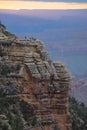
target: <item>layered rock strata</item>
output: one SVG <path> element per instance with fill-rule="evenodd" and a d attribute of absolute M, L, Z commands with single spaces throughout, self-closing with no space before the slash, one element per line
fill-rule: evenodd
<path fill-rule="evenodd" d="M 68 107 L 68 99 L 70 84 L 70 77 L 64 65 L 59 62 L 52 62 L 48 53 L 44 50 L 43 43 L 40 41 L 36 39 L 22 40 L 15 39 L 11 39 L 3 38 L 5 39 L 0 39 L 0 50 L 3 52 L 4 56 L 1 56 L 0 61 L 0 84 L 1 88 L 0 89 L 3 89 L 3 94 L 4 92 L 5 97 L 12 98 L 19 97 L 20 99 L 25 101 L 30 104 L 33 108 L 35 112 L 37 119 L 37 123 L 34 127 L 30 129 L 35 130 L 71 130 L 71 124 L 69 112 Z M 5 71 L 4 66 L 6 67 L 7 65 L 7 69 Z"/>

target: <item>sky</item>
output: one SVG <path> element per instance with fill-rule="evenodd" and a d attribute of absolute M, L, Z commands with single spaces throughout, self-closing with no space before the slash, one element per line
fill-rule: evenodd
<path fill-rule="evenodd" d="M 9 10 L 15 9 L 13 10 L 27 9 L 31 10 L 36 9 L 46 9 L 51 10 L 49 9 L 53 10 L 60 9 L 65 9 L 63 10 L 68 9 L 87 9 L 87 0 L 0 0 L 0 9 L 11 9 Z"/>

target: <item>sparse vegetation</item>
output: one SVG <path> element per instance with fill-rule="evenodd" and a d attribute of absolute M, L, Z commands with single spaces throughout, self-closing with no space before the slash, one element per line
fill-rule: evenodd
<path fill-rule="evenodd" d="M 6 75 L 11 72 L 11 68 L 10 70 L 9 66 L 3 65 L 1 70 L 1 74 L 4 75 Z"/>
<path fill-rule="evenodd" d="M 10 33 L 11 32 L 5 31 L 4 30 L 4 34 L 9 37 L 9 36 L 16 37 L 15 35 Z"/>
<path fill-rule="evenodd" d="M 9 124 L 11 125 L 12 129 L 13 130 L 23 130 L 23 126 L 24 128 L 23 123 L 21 116 L 17 115 L 14 117 L 11 113 L 9 116 Z"/>
<path fill-rule="evenodd" d="M 0 128 L 2 128 L 2 130 L 9 130 L 9 128 L 7 124 L 0 120 Z"/>
<path fill-rule="evenodd" d="M 4 64 L 0 66 L 0 74 L 2 75 L 6 75 L 12 73 L 13 73 L 17 74 L 19 71 L 21 67 L 21 65 L 20 64 L 14 65 L 10 65 L 6 64 L 8 65 Z"/>
<path fill-rule="evenodd" d="M 18 99 L 14 98 L 12 99 L 10 98 L 6 98 L 2 100 L 0 100 L 0 115 L 5 115 L 8 121 L 8 123 L 5 124 L 3 123 L 5 123 L 4 119 L 0 119 L 0 128 L 2 128 L 2 130 L 6 130 L 10 129 L 8 128 L 8 124 L 9 122 L 10 127 L 11 125 L 12 130 L 23 130 L 24 126 L 23 120 L 24 120 L 29 124 L 27 125 L 32 125 L 33 127 L 36 123 L 36 118 L 34 112 L 34 111 L 31 106 L 32 105 L 30 105 L 23 101 L 21 101 L 17 98 Z"/>
<path fill-rule="evenodd" d="M 6 52 L 4 52 L 0 47 L 0 57 L 6 56 Z"/>
<path fill-rule="evenodd" d="M 34 110 L 32 106 L 23 101 L 21 101 L 20 104 L 20 108 L 23 114 L 24 119 L 25 119 L 29 124 L 34 126 L 36 123 L 36 118 L 34 112 Z"/>
<path fill-rule="evenodd" d="M 84 103 L 82 103 L 78 102 L 75 98 L 72 97 L 69 99 L 70 103 L 70 110 L 72 122 L 72 130 L 87 130 L 87 107 L 85 107 Z"/>

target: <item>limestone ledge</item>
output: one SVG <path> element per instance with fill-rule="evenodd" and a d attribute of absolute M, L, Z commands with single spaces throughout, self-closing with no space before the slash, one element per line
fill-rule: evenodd
<path fill-rule="evenodd" d="M 54 129 L 61 130 L 71 130 L 71 124 L 68 107 L 68 99 L 70 84 L 70 76 L 64 65 L 59 62 L 52 62 L 49 55 L 45 50 L 42 42 L 36 39 L 23 40 L 14 38 L 11 39 L 7 38 L 8 39 L 4 38 L 5 39 L 0 39 L 0 49 L 1 51 L 6 53 L 6 55 L 2 56 L 1 55 L 0 64 L 0 91 L 2 91 L 2 96 L 4 95 L 9 98 L 18 97 L 23 100 L 32 105 L 34 109 L 38 119 L 43 124 L 38 126 L 37 124 L 36 128 L 30 128 L 33 130 L 42 129 L 42 127 L 46 130 L 56 130 Z"/>

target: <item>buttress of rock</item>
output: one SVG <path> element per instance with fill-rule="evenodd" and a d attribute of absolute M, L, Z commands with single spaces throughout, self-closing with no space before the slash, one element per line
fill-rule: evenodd
<path fill-rule="evenodd" d="M 44 50 L 43 43 L 40 41 L 36 39 L 21 40 L 17 38 L 5 38 L 7 37 L 1 38 L 2 37 L 3 37 L 0 33 L 0 49 L 1 53 L 0 60 L 0 81 L 1 87 L 0 89 L 3 88 L 3 93 L 4 93 L 6 97 L 11 98 L 15 97 L 19 97 L 20 99 L 25 101 L 32 106 L 35 112 L 37 118 L 37 122 L 36 126 L 31 129 L 34 130 L 71 130 L 71 124 L 69 112 L 68 108 L 69 108 L 68 98 L 69 94 L 70 82 L 70 78 L 69 74 L 64 65 L 59 62 L 52 62 L 48 53 Z M 4 69 L 7 68 L 6 70 Z"/>

